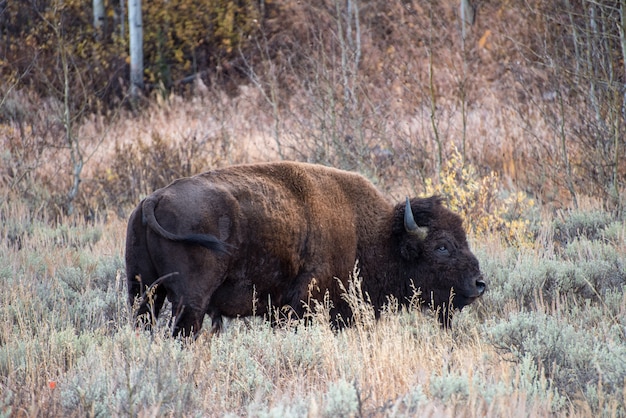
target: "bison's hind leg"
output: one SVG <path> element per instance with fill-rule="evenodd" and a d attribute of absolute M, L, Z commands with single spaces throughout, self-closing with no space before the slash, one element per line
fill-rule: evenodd
<path fill-rule="evenodd" d="M 155 325 L 167 295 L 166 289 L 162 286 L 154 285 L 142 292 L 141 289 L 141 284 L 138 280 L 136 286 L 140 289 L 129 289 L 129 296 L 133 301 L 131 304 L 135 326 L 148 330 L 152 330 Z"/>
<path fill-rule="evenodd" d="M 215 335 L 220 333 L 223 328 L 223 318 L 221 312 L 217 308 L 210 306 L 204 311 L 202 311 L 178 303 L 178 308 L 172 307 L 173 310 L 172 315 L 176 317 L 173 329 L 173 335 L 176 336 L 182 335 L 184 337 L 190 336 L 193 333 L 196 338 L 202 327 L 204 316 L 206 313 L 211 319 L 212 323 L 210 335 Z"/>

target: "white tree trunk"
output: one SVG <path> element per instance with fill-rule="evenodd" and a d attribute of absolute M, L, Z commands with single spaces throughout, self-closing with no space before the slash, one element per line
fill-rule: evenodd
<path fill-rule="evenodd" d="M 124 38 L 126 34 L 125 30 L 126 16 L 126 10 L 125 3 L 126 5 L 126 0 L 119 0 L 120 10 L 119 20 L 120 34 L 120 38 Z"/>
<path fill-rule="evenodd" d="M 138 94 L 144 87 L 143 80 L 143 40 L 142 23 L 141 0 L 128 0 L 128 13 L 129 23 L 130 45 L 130 92 L 131 98 L 136 98 Z"/>
<path fill-rule="evenodd" d="M 105 17 L 105 13 L 104 2 L 103 0 L 93 0 L 93 25 L 97 32 L 102 28 Z"/>
<path fill-rule="evenodd" d="M 474 8 L 471 4 L 469 0 L 460 0 L 460 13 L 462 33 L 462 39 L 466 39 L 466 34 L 469 26 L 473 25 L 475 19 Z"/>

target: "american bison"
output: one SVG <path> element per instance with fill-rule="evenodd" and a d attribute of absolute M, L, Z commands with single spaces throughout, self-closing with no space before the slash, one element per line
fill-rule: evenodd
<path fill-rule="evenodd" d="M 303 302 L 311 298 L 321 299 L 326 291 L 332 303 L 331 317 L 351 318 L 350 306 L 342 297 L 340 281 L 346 286 L 357 259 L 362 279 L 362 290 L 368 294 L 377 314 L 391 295 L 405 305 L 419 288 L 424 304 L 441 308 L 440 320 L 446 321 L 449 302 L 459 310 L 481 296 L 485 289 L 477 258 L 470 252 L 460 217 L 444 207 L 438 197 L 416 198 L 392 205 L 361 175 L 319 165 L 293 162 L 279 162 L 232 166 L 177 180 L 144 199 L 130 216 L 127 232 L 125 260 L 130 304 L 140 299 L 137 315 L 148 314 L 151 321 L 157 317 L 166 297 L 170 300 L 175 318 L 173 334 L 193 335 L 201 329 L 205 313 L 211 317 L 214 331 L 220 330 L 222 318 L 266 314 L 270 306 L 288 307 L 298 316 L 304 313 Z"/>

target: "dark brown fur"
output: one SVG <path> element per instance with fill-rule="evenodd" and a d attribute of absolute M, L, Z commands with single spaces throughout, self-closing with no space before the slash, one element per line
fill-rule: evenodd
<path fill-rule="evenodd" d="M 280 307 L 288 305 L 296 315 L 302 315 L 313 278 L 320 290 L 312 295 L 318 299 L 327 289 L 334 307 L 332 314 L 347 318 L 351 315 L 349 305 L 342 299 L 336 277 L 346 284 L 357 259 L 360 267 L 364 290 L 370 297 L 377 313 L 391 295 L 405 304 L 414 294 L 413 286 L 420 288 L 425 304 L 445 307 L 454 288 L 453 306 L 460 309 L 481 295 L 485 286 L 481 279 L 478 261 L 470 251 L 460 217 L 442 206 L 438 197 L 410 200 L 416 224 L 428 227 L 428 235 L 422 240 L 408 232 L 404 225 L 405 203 L 391 205 L 363 176 L 318 165 L 289 162 L 234 166 L 177 180 L 168 186 L 156 191 L 139 204 L 129 219 L 125 254 L 129 297 L 132 304 L 138 296 L 144 300 L 136 314 L 152 313 L 157 316 L 166 297 L 171 301 L 176 319 L 174 334 L 192 335 L 201 328 L 206 312 L 212 317 L 214 330 L 219 330 L 222 316 L 233 317 L 267 313 L 269 304 Z M 152 307 L 148 306 L 144 293 L 152 285 L 154 290 Z"/>

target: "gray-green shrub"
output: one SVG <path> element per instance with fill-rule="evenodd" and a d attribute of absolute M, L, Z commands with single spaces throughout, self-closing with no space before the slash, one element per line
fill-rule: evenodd
<path fill-rule="evenodd" d="M 623 392 L 626 374 L 626 348 L 623 343 L 623 331 L 610 326 L 605 329 L 585 323 L 584 314 L 572 318 L 560 313 L 552 315 L 538 312 L 521 312 L 511 314 L 508 318 L 496 324 L 490 331 L 491 342 L 501 351 L 510 355 L 520 363 L 531 360 L 537 369 L 542 371 L 561 396 L 571 398 L 582 394 L 595 410 L 602 412 L 602 407 L 597 392 L 600 390 L 623 404 Z M 622 406 L 620 410 L 621 415 L 626 413 Z"/>

